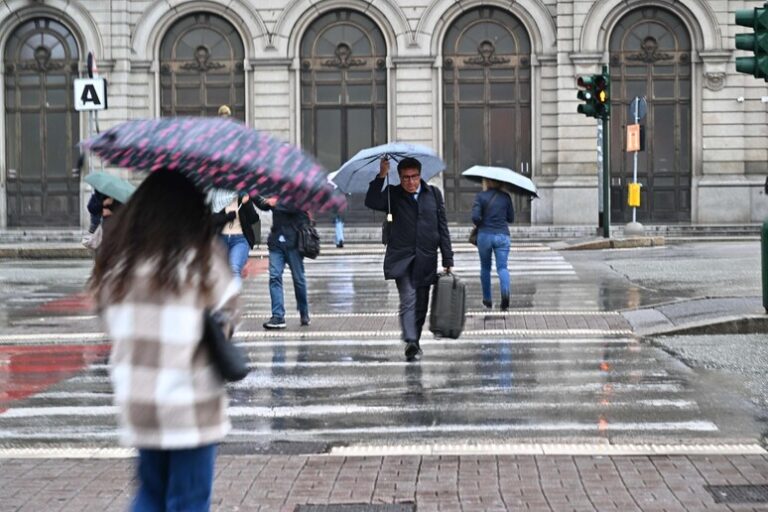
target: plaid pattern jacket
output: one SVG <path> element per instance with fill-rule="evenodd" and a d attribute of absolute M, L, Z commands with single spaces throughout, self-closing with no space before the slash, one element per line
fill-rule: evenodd
<path fill-rule="evenodd" d="M 110 372 L 119 419 L 121 444 L 140 448 L 177 449 L 198 447 L 221 441 L 230 429 L 226 408 L 228 400 L 224 384 L 212 366 L 207 351 L 200 345 L 203 329 L 203 312 L 205 308 L 222 310 L 230 320 L 230 329 L 236 321 L 239 286 L 234 280 L 224 255 L 218 249 L 213 255 L 211 281 L 214 285 L 211 301 L 206 301 L 198 289 L 199 279 L 192 277 L 178 294 L 160 294 L 149 290 L 149 278 L 155 270 L 149 262 L 137 266 L 128 294 L 120 303 L 110 303 L 100 300 L 101 315 L 112 343 Z M 101 297 L 108 297 L 109 286 L 105 286 Z M 186 277 L 186 263 L 178 270 Z"/>

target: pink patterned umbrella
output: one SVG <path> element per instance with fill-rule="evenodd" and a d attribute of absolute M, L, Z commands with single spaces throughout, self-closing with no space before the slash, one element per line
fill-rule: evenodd
<path fill-rule="evenodd" d="M 204 188 L 215 187 L 256 194 L 266 197 L 277 196 L 285 206 L 319 212 L 344 210 L 347 200 L 326 181 L 327 171 L 301 150 L 268 134 L 254 130 L 235 120 L 223 118 L 170 117 L 166 118 L 127 121 L 83 142 L 84 146 L 107 162 L 120 167 L 150 171 L 165 168 L 182 172 Z"/>

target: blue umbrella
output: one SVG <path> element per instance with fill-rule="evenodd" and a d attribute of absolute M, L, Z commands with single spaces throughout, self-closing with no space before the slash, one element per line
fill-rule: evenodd
<path fill-rule="evenodd" d="M 392 160 L 388 177 L 388 184 L 396 185 L 400 183 L 396 164 L 405 157 L 415 158 L 421 162 L 422 166 L 421 175 L 424 180 L 428 180 L 445 169 L 445 164 L 435 151 L 430 148 L 424 146 L 400 142 L 395 142 L 361 150 L 354 156 L 328 177 L 343 193 L 365 193 L 368 189 L 369 184 L 379 172 L 379 162 L 382 157 L 387 157 Z"/>
<path fill-rule="evenodd" d="M 101 193 L 123 203 L 127 202 L 129 198 L 136 188 L 134 185 L 122 179 L 104 172 L 93 172 L 85 177 L 84 181 L 92 186 L 96 190 Z"/>

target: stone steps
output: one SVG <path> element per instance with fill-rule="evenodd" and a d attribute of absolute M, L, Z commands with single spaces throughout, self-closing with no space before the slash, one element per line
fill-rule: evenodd
<path fill-rule="evenodd" d="M 668 238 L 711 238 L 760 237 L 761 224 L 705 225 L 677 224 L 660 225 L 644 225 L 646 236 L 662 236 Z M 514 240 L 551 241 L 570 239 L 589 238 L 603 235 L 595 226 L 577 225 L 572 226 L 562 225 L 534 225 L 524 226 L 514 225 L 509 227 Z M 84 232 L 83 230 L 67 228 L 47 228 L 43 229 L 12 229 L 0 230 L 0 244 L 29 243 L 56 243 L 79 242 Z M 379 243 L 381 234 L 380 225 L 349 225 L 345 226 L 345 243 Z M 471 227 L 467 225 L 449 224 L 453 240 L 465 242 L 468 237 Z M 318 225 L 318 230 L 323 241 L 330 242 L 334 239 L 334 226 L 330 225 Z M 615 237 L 623 237 L 623 225 L 612 225 L 611 234 Z M 263 226 L 262 239 L 266 240 L 268 227 Z"/>

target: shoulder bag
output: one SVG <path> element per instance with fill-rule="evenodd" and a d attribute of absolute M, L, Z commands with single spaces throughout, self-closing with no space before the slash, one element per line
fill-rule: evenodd
<path fill-rule="evenodd" d="M 227 382 L 233 382 L 240 381 L 249 374 L 248 360 L 242 349 L 233 343 L 230 337 L 225 334 L 223 328 L 224 323 L 220 312 L 205 310 L 203 336 L 201 342 L 208 351 L 213 365 L 223 380 Z"/>

